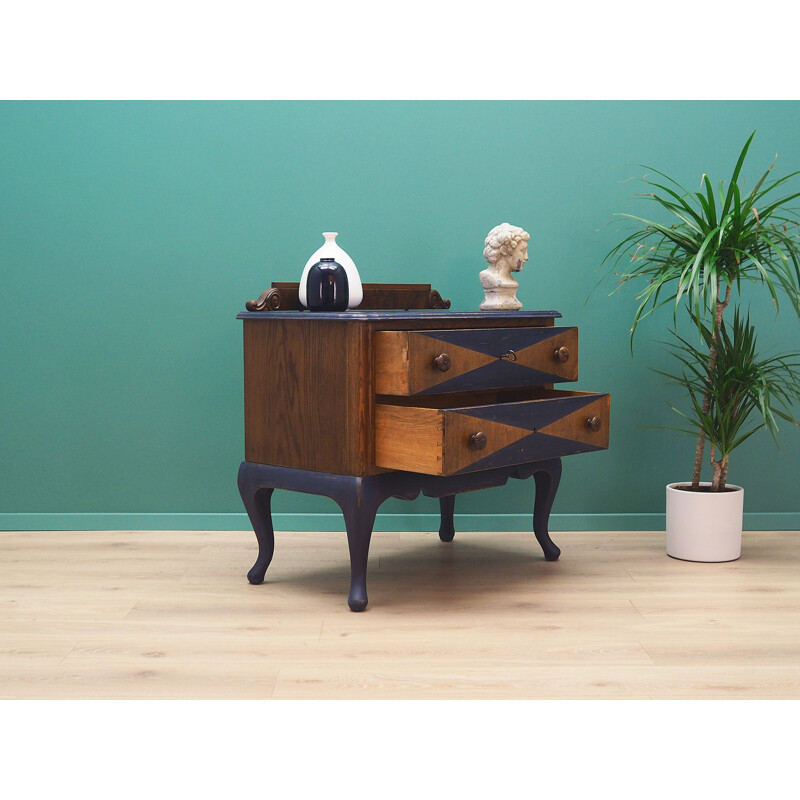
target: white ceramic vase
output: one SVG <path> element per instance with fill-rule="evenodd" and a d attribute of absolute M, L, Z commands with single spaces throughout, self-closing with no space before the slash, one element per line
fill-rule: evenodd
<path fill-rule="evenodd" d="M 681 560 L 701 562 L 723 562 L 739 559 L 741 552 L 744 488 L 728 484 L 727 488 L 731 490 L 718 493 L 685 491 L 675 488 L 686 483 L 674 483 L 666 486 L 666 549 L 668 555 Z M 708 482 L 701 486 L 710 486 Z"/>
<path fill-rule="evenodd" d="M 325 242 L 309 259 L 304 268 L 299 285 L 299 299 L 302 306 L 307 307 L 307 279 L 310 269 L 322 258 L 332 258 L 344 268 L 348 281 L 348 291 L 349 295 L 348 308 L 356 308 L 363 300 L 363 290 L 361 280 L 357 269 L 352 259 L 335 241 L 338 234 L 334 232 L 324 232 L 323 235 Z"/>

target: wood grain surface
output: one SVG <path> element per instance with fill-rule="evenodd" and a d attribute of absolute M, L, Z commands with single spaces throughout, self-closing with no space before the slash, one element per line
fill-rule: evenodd
<path fill-rule="evenodd" d="M 598 447 L 607 448 L 609 445 L 610 395 L 600 395 L 596 400 L 580 409 L 538 429 L 539 433 L 577 441 L 590 443 Z M 598 430 L 594 431 L 587 427 L 587 420 L 595 417 L 599 420 L 600 426 Z"/>
<path fill-rule="evenodd" d="M 446 391 L 458 379 L 475 372 L 473 383 L 478 389 L 499 386 L 520 386 L 545 383 L 534 371 L 549 373 L 564 381 L 578 380 L 578 328 L 552 328 L 553 335 L 527 346 L 515 343 L 514 338 L 524 338 L 530 327 L 516 330 L 507 328 L 442 331 L 444 339 L 436 337 L 434 330 L 425 333 L 412 331 L 380 331 L 375 333 L 375 389 L 378 394 L 410 395 L 435 389 Z M 485 368 L 497 365 L 498 356 L 515 347 L 515 361 L 504 365 L 508 375 L 494 376 Z M 443 372 L 434 366 L 434 358 L 445 353 L 450 360 L 450 368 Z M 554 357 L 554 352 L 564 346 L 570 353 L 568 362 L 560 363 Z M 494 350 L 485 346 L 494 340 L 498 342 Z"/>
<path fill-rule="evenodd" d="M 375 461 L 377 466 L 387 469 L 408 471 L 436 475 L 444 474 L 443 458 L 444 452 L 444 416 L 439 410 L 426 408 L 402 407 L 378 404 L 375 409 Z"/>
<path fill-rule="evenodd" d="M 413 471 L 436 475 L 451 475 L 474 466 L 479 469 L 536 460 L 539 449 L 536 437 L 542 434 L 563 440 L 562 451 L 557 456 L 580 452 L 582 444 L 590 445 L 589 449 L 601 449 L 609 447 L 609 395 L 533 388 L 520 395 L 458 395 L 458 399 L 470 402 L 469 406 L 447 407 L 449 395 L 431 396 L 431 407 L 412 405 L 395 405 L 392 398 L 376 404 L 376 464 L 383 468 Z M 556 411 L 552 422 L 547 417 L 546 410 L 584 401 L 575 412 Z M 480 450 L 472 446 L 471 437 L 480 432 L 486 437 L 486 445 Z M 587 427 L 587 420 L 596 416 L 600 421 L 599 431 L 593 431 Z M 509 401 L 509 397 L 530 397 L 526 400 Z M 495 398 L 495 402 L 477 404 L 488 398 Z M 547 458 L 543 448 L 541 458 Z M 426 403 L 426 395 L 419 403 Z"/>
<path fill-rule="evenodd" d="M 344 533 L 276 533 L 276 554 L 265 585 L 250 586 L 244 576 L 256 553 L 251 532 L 0 532 L 0 698 L 71 698 L 554 699 L 800 699 L 800 532 L 745 532 L 741 560 L 718 565 L 681 562 L 664 555 L 664 532 L 590 532 L 553 534 L 563 553 L 558 562 L 545 562 L 531 533 L 469 533 L 457 531 L 453 543 L 441 543 L 436 533 L 374 533 L 370 556 L 370 595 L 374 602 L 364 614 L 351 614 L 345 602 L 350 575 Z"/>
<path fill-rule="evenodd" d="M 320 321 L 308 325 L 302 320 L 276 320 L 266 324 L 244 322 L 245 459 L 254 462 L 350 475 L 367 474 L 372 471 L 373 407 L 371 377 L 367 352 L 368 327 Z"/>
<path fill-rule="evenodd" d="M 423 329 L 433 324 L 453 330 L 546 328 L 553 325 L 553 316 L 514 314 L 507 316 L 464 313 L 443 320 L 435 315 L 449 312 L 371 312 L 368 319 L 339 314 L 329 315 L 273 311 L 247 315 L 243 319 L 245 454 L 246 461 L 347 475 L 369 475 L 384 471 L 375 462 L 375 340 L 388 326 L 406 330 Z M 382 374 L 392 374 L 392 362 L 388 361 Z"/>

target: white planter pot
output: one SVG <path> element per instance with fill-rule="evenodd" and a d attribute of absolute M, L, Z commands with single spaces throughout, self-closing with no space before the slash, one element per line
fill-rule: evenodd
<path fill-rule="evenodd" d="M 334 232 L 324 232 L 323 235 L 325 242 L 308 260 L 302 273 L 299 283 L 299 302 L 307 308 L 307 282 L 308 274 L 312 266 L 322 258 L 334 258 L 344 269 L 348 279 L 348 291 L 349 297 L 348 308 L 356 308 L 363 300 L 363 288 L 359 273 L 352 259 L 335 241 L 338 233 Z"/>
<path fill-rule="evenodd" d="M 686 491 L 675 488 L 685 483 L 669 484 L 666 488 L 666 549 L 668 555 L 681 560 L 704 562 L 724 562 L 740 558 L 743 521 L 743 503 L 744 491 L 741 487 L 728 484 L 727 488 L 733 490 L 719 493 Z M 703 487 L 710 483 L 701 483 Z"/>

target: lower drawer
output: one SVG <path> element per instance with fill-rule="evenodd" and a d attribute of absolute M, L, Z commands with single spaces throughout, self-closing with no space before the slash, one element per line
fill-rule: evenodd
<path fill-rule="evenodd" d="M 610 396 L 604 394 L 537 389 L 531 399 L 451 407 L 446 397 L 426 398 L 423 405 L 380 402 L 376 404 L 376 466 L 383 468 L 437 475 L 448 475 L 604 449 L 608 447 Z"/>

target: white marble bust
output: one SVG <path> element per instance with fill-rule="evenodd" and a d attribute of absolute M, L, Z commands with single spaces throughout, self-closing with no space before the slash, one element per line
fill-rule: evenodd
<path fill-rule="evenodd" d="M 511 272 L 519 272 L 528 258 L 527 249 L 530 235 L 521 228 L 507 223 L 502 223 L 491 230 L 485 240 L 484 257 L 490 266 L 481 272 L 479 277 L 485 296 L 480 306 L 480 310 L 517 310 L 522 308 L 522 304 L 515 296 L 519 283 L 511 276 Z"/>

